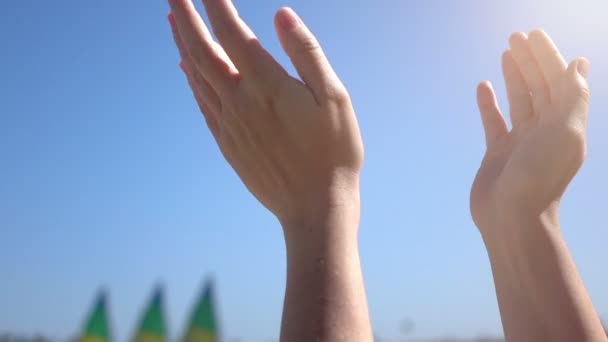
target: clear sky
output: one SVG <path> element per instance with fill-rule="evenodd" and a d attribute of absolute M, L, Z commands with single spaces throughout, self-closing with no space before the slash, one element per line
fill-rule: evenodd
<path fill-rule="evenodd" d="M 182 334 L 186 316 L 206 275 L 215 275 L 223 335 L 262 342 L 278 338 L 285 278 L 285 254 L 280 226 L 245 189 L 217 150 L 186 85 L 166 20 L 168 6 L 164 1 L 124 0 L 87 1 L 61 0 L 53 1 L 3 1 L 0 11 L 0 331 L 31 333 L 37 331 L 61 338 L 77 333 L 99 287 L 108 288 L 115 335 L 121 341 L 132 335 L 138 317 L 155 284 L 164 282 L 171 334 Z M 366 162 L 362 179 L 362 217 L 360 244 L 372 318 L 376 334 L 390 338 L 399 337 L 399 322 L 406 317 L 415 321 L 415 336 L 498 334 L 501 328 L 488 259 L 468 211 L 468 191 L 484 150 L 483 134 L 475 102 L 475 86 L 482 79 L 494 81 L 502 104 L 506 106 L 499 59 L 511 31 L 545 27 L 569 60 L 582 54 L 591 60 L 592 107 L 589 124 L 589 158 L 563 201 L 562 224 L 565 235 L 598 311 L 608 319 L 608 225 L 605 220 L 608 166 L 608 25 L 606 0 L 473 1 L 327 0 L 236 0 L 240 12 L 272 54 L 289 66 L 274 34 L 273 15 L 280 6 L 293 6 L 316 34 L 354 99 L 366 147 Z"/>

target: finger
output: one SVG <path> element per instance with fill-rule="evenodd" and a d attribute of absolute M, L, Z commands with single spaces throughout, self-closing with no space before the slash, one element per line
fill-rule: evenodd
<path fill-rule="evenodd" d="M 213 86 L 221 95 L 233 91 L 238 81 L 238 73 L 235 69 L 231 61 L 224 56 L 213 41 L 209 32 L 190 0 L 169 0 L 171 7 L 171 11 L 174 25 L 174 29 L 178 34 L 188 54 L 192 59 L 197 69 Z"/>
<path fill-rule="evenodd" d="M 201 88 L 204 99 L 205 104 L 206 103 L 217 113 L 221 113 L 221 103 L 216 91 L 203 76 L 199 73 L 193 60 L 189 55 L 181 38 L 177 29 L 173 16 L 170 13 L 169 18 L 171 25 L 174 40 L 179 51 L 182 62 L 180 62 L 180 66 L 184 72 L 189 72 L 197 86 L 197 88 Z"/>
<path fill-rule="evenodd" d="M 203 30 L 202 34 L 210 41 L 212 48 L 218 56 L 221 59 L 227 64 L 230 70 L 230 74 L 237 75 L 238 71 L 224 50 L 218 43 L 214 41 L 206 26 L 199 15 L 198 20 Z M 179 31 L 176 25 L 177 25 L 173 13 L 169 13 L 169 20 L 172 26 L 172 28 L 175 32 Z M 181 40 L 184 53 L 189 55 L 189 52 L 182 38 Z"/>
<path fill-rule="evenodd" d="M 480 111 L 485 133 L 487 147 L 491 146 L 499 139 L 503 136 L 508 133 L 508 128 L 499 108 L 495 94 L 495 93 L 490 82 L 486 81 L 479 84 L 477 91 L 477 98 L 478 106 Z"/>
<path fill-rule="evenodd" d="M 590 100 L 590 91 L 587 81 L 587 77 L 589 72 L 590 64 L 588 60 L 584 58 L 579 58 L 570 63 L 567 70 L 567 76 L 568 80 L 565 84 L 565 94 L 563 100 L 563 112 L 570 116 L 574 122 L 582 122 L 584 127 L 586 124 L 588 111 Z"/>
<path fill-rule="evenodd" d="M 555 94 L 557 86 L 567 68 L 567 64 L 563 58 L 555 45 L 548 35 L 543 30 L 537 29 L 530 33 L 528 38 L 531 49 L 534 56 L 540 65 L 541 70 L 548 84 L 551 94 L 551 99 L 555 99 Z"/>
<path fill-rule="evenodd" d="M 222 111 L 222 107 L 221 102 L 219 98 L 212 87 L 196 69 L 195 65 L 189 60 L 187 59 L 180 62 L 180 66 L 185 73 L 190 77 L 196 86 L 196 90 L 200 95 L 203 100 L 203 102 L 207 104 L 215 113 L 220 114 Z"/>
<path fill-rule="evenodd" d="M 277 14 L 275 18 L 275 26 L 283 48 L 291 60 L 302 80 L 305 83 L 311 88 L 318 101 L 336 94 L 340 94 L 343 89 L 343 86 L 330 64 L 320 46 L 317 40 L 293 10 L 289 8 L 282 8 Z"/>
<path fill-rule="evenodd" d="M 210 107 L 206 101 L 206 97 L 204 92 L 199 86 L 200 83 L 193 77 L 192 72 L 189 71 L 185 63 L 180 63 L 180 67 L 186 76 L 190 87 L 201 112 L 203 115 L 209 129 L 216 140 L 218 139 L 220 131 L 219 123 L 217 117 L 217 112 Z"/>
<path fill-rule="evenodd" d="M 505 82 L 510 109 L 510 116 L 511 122 L 514 127 L 519 125 L 522 122 L 532 117 L 533 113 L 532 101 L 529 89 L 509 49 L 502 55 L 502 63 L 503 75 Z"/>
<path fill-rule="evenodd" d="M 549 102 L 549 94 L 546 82 L 543 76 L 542 72 L 536 59 L 533 55 L 530 46 L 527 36 L 523 33 L 519 32 L 512 35 L 510 39 L 510 43 L 512 54 L 527 85 L 532 95 L 532 101 L 534 112 L 538 114 L 543 107 Z"/>
<path fill-rule="evenodd" d="M 254 77 L 258 79 L 271 78 L 279 72 L 284 72 L 280 66 L 272 57 L 261 45 L 253 32 L 240 17 L 231 0 L 202 0 L 204 6 L 209 18 L 213 31 L 219 42 L 235 65 L 241 74 L 245 77 Z"/>

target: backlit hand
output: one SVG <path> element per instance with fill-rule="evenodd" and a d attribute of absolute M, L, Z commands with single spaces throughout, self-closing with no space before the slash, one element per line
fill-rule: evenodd
<path fill-rule="evenodd" d="M 542 30 L 535 30 L 528 35 L 519 32 L 511 36 L 510 49 L 503 54 L 503 68 L 510 108 L 510 116 L 513 128 L 509 131 L 498 106 L 493 89 L 487 81 L 479 85 L 478 92 L 478 102 L 486 135 L 487 151 L 472 188 L 471 197 L 471 211 L 476 224 L 482 231 L 493 225 L 501 213 L 519 212 L 523 214 L 537 215 L 545 210 L 558 204 L 564 191 L 584 161 L 586 153 L 585 135 L 588 107 L 590 96 L 586 80 L 589 64 L 586 59 L 580 58 L 567 65 L 548 36 Z"/>
<path fill-rule="evenodd" d="M 347 91 L 334 72 L 315 38 L 291 9 L 281 9 L 275 17 L 276 30 L 283 47 L 300 75 L 301 80 L 291 77 L 263 48 L 253 33 L 238 15 L 230 0 L 203 0 L 218 43 L 216 43 L 190 0 L 170 0 L 171 13 L 169 18 L 190 86 L 222 153 L 254 196 L 282 221 L 297 221 L 312 216 L 320 216 L 335 208 L 359 205 L 359 174 L 363 159 L 363 147 L 356 118 Z"/>

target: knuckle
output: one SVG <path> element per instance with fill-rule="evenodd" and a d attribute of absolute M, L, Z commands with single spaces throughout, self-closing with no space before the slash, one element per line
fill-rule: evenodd
<path fill-rule="evenodd" d="M 576 87 L 577 94 L 581 100 L 585 102 L 587 104 L 589 104 L 591 99 L 591 95 L 589 87 L 581 81 L 577 88 Z"/>
<path fill-rule="evenodd" d="M 346 88 L 336 76 L 333 80 L 331 80 L 325 84 L 321 89 L 317 89 L 317 100 L 321 106 L 347 106 L 352 103 L 350 95 Z"/>
<path fill-rule="evenodd" d="M 349 105 L 351 102 L 351 98 L 349 92 L 343 87 L 339 87 L 339 88 L 335 90 L 334 94 L 333 94 L 335 102 L 341 105 Z"/>
<path fill-rule="evenodd" d="M 300 41 L 299 46 L 298 48 L 303 52 L 313 53 L 317 53 L 320 49 L 320 44 L 313 36 L 309 35 L 305 37 L 303 37 Z"/>
<path fill-rule="evenodd" d="M 351 98 L 349 93 L 344 86 L 340 85 L 338 86 L 333 86 L 327 87 L 326 91 L 326 95 L 325 97 L 327 102 L 341 106 L 346 106 L 351 104 Z"/>

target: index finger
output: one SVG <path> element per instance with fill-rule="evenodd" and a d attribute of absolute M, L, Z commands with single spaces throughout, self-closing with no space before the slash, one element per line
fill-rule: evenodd
<path fill-rule="evenodd" d="M 231 0 L 202 0 L 216 37 L 232 61 L 240 72 L 246 76 L 248 74 L 256 77 L 267 76 L 277 71 L 278 64 L 266 50 L 262 47 L 254 33 L 240 17 Z"/>

